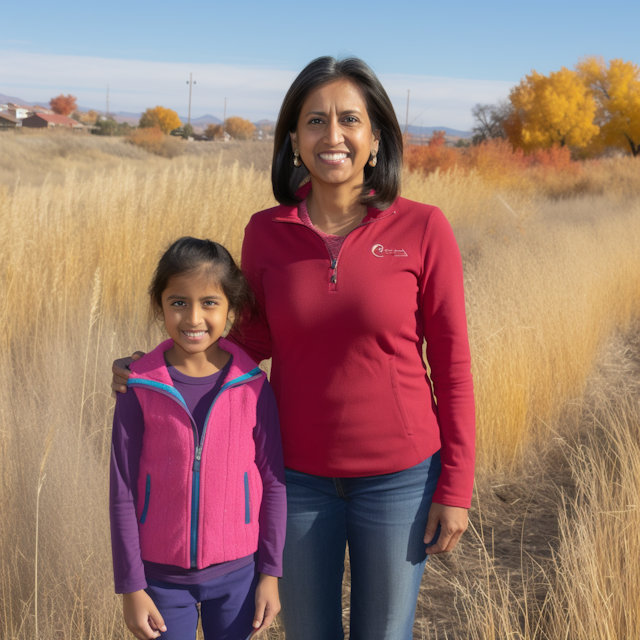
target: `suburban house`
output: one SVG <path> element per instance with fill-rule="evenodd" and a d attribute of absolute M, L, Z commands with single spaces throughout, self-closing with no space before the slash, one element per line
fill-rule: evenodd
<path fill-rule="evenodd" d="M 22 127 L 39 128 L 56 128 L 61 127 L 66 128 L 70 128 L 76 131 L 81 131 L 85 129 L 84 125 L 69 117 L 57 114 L 37 113 L 22 120 Z"/>
<path fill-rule="evenodd" d="M 54 114 L 53 110 L 47 107 L 43 107 L 38 105 L 33 105 L 35 106 L 30 107 L 30 110 L 31 114 L 36 113 Z"/>
<path fill-rule="evenodd" d="M 0 131 L 11 129 L 15 129 L 18 123 L 18 119 L 6 111 L 0 111 Z"/>
<path fill-rule="evenodd" d="M 16 103 L 8 103 L 7 107 L 8 112 L 13 116 L 19 120 L 26 118 L 30 112 L 30 108 L 15 104 Z"/>

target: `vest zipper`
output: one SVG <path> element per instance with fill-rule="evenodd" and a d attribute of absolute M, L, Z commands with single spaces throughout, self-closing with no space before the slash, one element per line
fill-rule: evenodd
<path fill-rule="evenodd" d="M 178 403 L 186 412 L 192 425 L 194 433 L 195 451 L 192 472 L 191 516 L 190 531 L 190 567 L 194 569 L 197 565 L 197 536 L 199 516 L 199 500 L 200 468 L 205 435 L 213 407 L 223 391 L 229 388 L 243 384 L 259 377 L 263 372 L 257 367 L 249 372 L 224 384 L 214 398 L 206 416 L 201 437 L 198 441 L 197 426 L 189 411 L 185 401 L 175 387 L 158 382 L 132 378 L 127 382 L 128 386 L 137 386 L 144 387 L 162 394 Z"/>

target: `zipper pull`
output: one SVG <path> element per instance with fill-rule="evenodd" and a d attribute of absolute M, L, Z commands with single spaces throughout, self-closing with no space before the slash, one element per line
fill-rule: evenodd
<path fill-rule="evenodd" d="M 200 446 L 196 448 L 195 457 L 193 467 L 193 471 L 200 471 L 200 466 L 202 451 L 202 446 L 201 448 Z"/>

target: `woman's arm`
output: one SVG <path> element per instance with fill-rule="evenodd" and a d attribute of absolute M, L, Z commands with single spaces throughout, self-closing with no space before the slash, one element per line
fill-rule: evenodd
<path fill-rule="evenodd" d="M 462 264 L 459 250 L 451 227 L 439 209 L 431 211 L 424 239 L 424 269 L 420 279 L 420 308 L 427 345 L 427 358 L 430 368 L 440 427 L 442 471 L 429 513 L 424 539 L 428 555 L 452 551 L 468 525 L 468 508 L 470 507 L 475 465 L 475 411 L 465 307 Z"/>
<path fill-rule="evenodd" d="M 262 265 L 260 260 L 261 246 L 251 219 L 245 230 L 245 235 L 242 247 L 241 262 L 241 268 L 255 296 L 257 307 L 256 313 L 250 318 L 245 318 L 238 330 L 232 329 L 228 339 L 234 342 L 245 351 L 258 363 L 271 357 L 272 353 L 271 337 L 266 317 L 264 290 L 262 284 Z"/>
<path fill-rule="evenodd" d="M 111 385 L 114 399 L 117 393 L 126 393 L 127 389 L 127 381 L 130 375 L 130 371 L 128 367 L 132 362 L 137 360 L 143 356 L 144 352 L 137 351 L 129 357 L 115 360 L 112 365 L 112 371 L 113 375 Z"/>
<path fill-rule="evenodd" d="M 466 509 L 470 508 L 475 466 L 475 411 L 465 308 L 462 261 L 452 229 L 440 210 L 434 209 L 430 215 L 424 239 L 424 269 L 419 279 L 420 310 L 427 344 L 427 357 L 431 371 L 430 375 L 437 402 L 438 421 L 440 426 L 442 471 L 433 500 L 437 503 Z"/>

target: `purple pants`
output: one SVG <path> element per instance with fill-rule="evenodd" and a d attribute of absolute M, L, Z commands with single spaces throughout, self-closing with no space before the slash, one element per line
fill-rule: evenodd
<path fill-rule="evenodd" d="M 253 630 L 252 624 L 255 611 L 255 592 L 259 575 L 255 569 L 255 563 L 247 566 L 204 583 L 195 585 L 182 585 L 147 579 L 148 586 L 146 592 L 151 597 L 164 619 L 168 631 L 161 634 L 162 640 L 195 640 L 198 621 L 197 603 L 201 603 L 200 609 L 205 640 L 246 640 Z"/>

